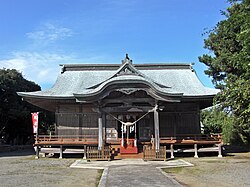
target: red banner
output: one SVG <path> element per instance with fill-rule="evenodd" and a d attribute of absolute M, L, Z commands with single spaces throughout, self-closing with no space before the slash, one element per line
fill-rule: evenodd
<path fill-rule="evenodd" d="M 38 129 L 38 116 L 39 112 L 35 112 L 37 113 L 31 113 L 32 115 L 33 131 L 33 133 L 37 133 Z"/>

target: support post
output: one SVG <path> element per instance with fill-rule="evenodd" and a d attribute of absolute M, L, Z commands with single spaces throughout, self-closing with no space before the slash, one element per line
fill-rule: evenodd
<path fill-rule="evenodd" d="M 60 145 L 60 154 L 59 159 L 62 159 L 63 151 L 63 147 L 64 146 Z"/>
<path fill-rule="evenodd" d="M 124 146 L 124 125 L 122 123 L 121 127 L 122 131 L 122 137 L 121 144 L 123 148 Z"/>
<path fill-rule="evenodd" d="M 103 130 L 102 119 L 100 116 L 98 119 L 98 150 L 102 150 L 103 142 Z"/>
<path fill-rule="evenodd" d="M 172 160 L 174 157 L 174 151 L 173 144 L 170 145 L 171 158 Z"/>
<path fill-rule="evenodd" d="M 102 115 L 102 121 L 103 125 L 102 123 L 103 127 L 103 140 L 104 138 L 103 142 L 105 146 L 106 144 L 107 139 L 106 134 L 106 115 L 104 112 Z"/>
<path fill-rule="evenodd" d="M 85 159 L 86 161 L 87 157 L 87 147 L 88 146 L 84 145 L 84 155 L 83 159 Z"/>
<path fill-rule="evenodd" d="M 36 146 L 36 154 L 35 159 L 39 159 L 39 148 L 40 150 L 39 146 Z"/>
<path fill-rule="evenodd" d="M 136 122 L 134 128 L 136 129 L 134 130 L 135 134 L 134 146 L 137 147 L 137 139 L 136 132 L 137 134 L 136 127 L 137 129 L 137 124 Z"/>
<path fill-rule="evenodd" d="M 194 158 L 198 158 L 198 151 L 197 144 L 194 144 L 194 149 L 195 153 Z"/>
<path fill-rule="evenodd" d="M 220 158 L 224 157 L 222 155 L 222 145 L 220 143 L 218 146 L 218 157 Z"/>
<path fill-rule="evenodd" d="M 154 112 L 154 122 L 155 136 L 155 148 L 156 152 L 159 152 L 160 143 L 159 132 L 159 117 L 157 109 L 157 107 L 155 107 Z"/>

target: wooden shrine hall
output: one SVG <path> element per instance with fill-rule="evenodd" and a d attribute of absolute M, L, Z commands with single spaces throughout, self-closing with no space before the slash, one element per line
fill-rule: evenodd
<path fill-rule="evenodd" d="M 55 131 L 53 135 L 38 135 L 34 145 L 37 149 L 37 157 L 40 151 L 47 153 L 60 153 L 60 159 L 64 153 L 82 153 L 86 159 L 115 159 L 132 157 L 152 160 L 165 159 L 168 151 L 173 159 L 176 147 L 191 147 L 197 158 L 198 152 L 210 145 L 211 146 L 218 145 L 219 156 L 221 156 L 221 140 L 219 136 L 201 134 L 200 115 L 200 110 L 212 105 L 212 101 L 218 90 L 205 87 L 201 83 L 191 65 L 187 64 L 133 64 L 131 59 L 127 55 L 121 64 L 67 64 L 61 65 L 61 71 L 53 87 L 45 91 L 29 92 L 20 92 L 17 94 L 27 101 L 39 107 L 55 113 Z"/>

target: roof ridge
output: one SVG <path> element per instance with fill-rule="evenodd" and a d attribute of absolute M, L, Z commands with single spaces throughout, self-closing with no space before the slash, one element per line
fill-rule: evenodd
<path fill-rule="evenodd" d="M 62 73 L 66 71 L 81 71 L 90 70 L 94 71 L 107 70 L 111 70 L 115 71 L 121 67 L 121 64 L 60 64 L 61 67 L 62 65 Z M 139 70 L 143 70 L 147 69 L 151 70 L 160 69 L 192 69 L 192 65 L 191 64 L 183 63 L 146 63 L 142 64 L 133 64 L 133 66 Z"/>

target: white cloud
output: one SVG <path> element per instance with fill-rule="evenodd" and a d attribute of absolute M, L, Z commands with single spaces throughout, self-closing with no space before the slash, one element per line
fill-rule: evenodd
<path fill-rule="evenodd" d="M 49 53 L 26 52 L 25 52 L 15 52 L 17 53 L 13 53 L 9 59 L 0 60 L 0 68 L 12 69 L 16 69 L 23 73 L 24 77 L 29 80 L 33 81 L 39 84 L 40 85 L 48 84 L 52 85 L 55 81 L 57 76 L 60 71 L 60 69 L 59 64 L 68 63 L 73 63 L 80 62 L 74 56 L 70 55 L 64 55 Z"/>
<path fill-rule="evenodd" d="M 30 32 L 26 33 L 26 36 L 31 39 L 35 41 L 36 42 L 45 42 L 45 43 L 57 41 L 58 40 L 62 40 L 73 35 L 73 31 L 71 29 L 64 27 L 56 26 L 50 23 L 46 23 L 42 25 L 41 28 L 33 32 Z"/>

